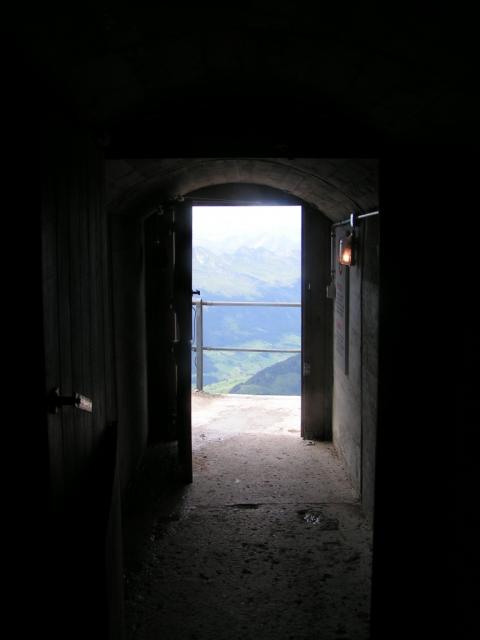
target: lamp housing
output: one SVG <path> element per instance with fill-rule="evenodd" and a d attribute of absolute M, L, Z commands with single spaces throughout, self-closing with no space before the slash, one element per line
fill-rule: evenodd
<path fill-rule="evenodd" d="M 342 265 L 347 266 L 351 266 L 355 265 L 355 237 L 353 229 L 348 231 L 344 237 L 339 240 L 338 262 Z"/>

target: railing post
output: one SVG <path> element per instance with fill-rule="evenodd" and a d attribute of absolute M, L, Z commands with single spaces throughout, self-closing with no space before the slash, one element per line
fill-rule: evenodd
<path fill-rule="evenodd" d="M 197 307 L 195 332 L 196 334 L 196 387 L 198 391 L 203 391 L 203 305 L 201 297 L 196 303 Z"/>

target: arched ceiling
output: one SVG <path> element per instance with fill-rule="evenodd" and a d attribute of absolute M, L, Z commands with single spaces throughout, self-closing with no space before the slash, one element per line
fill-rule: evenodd
<path fill-rule="evenodd" d="M 118 213 L 141 213 L 165 198 L 185 195 L 208 186 L 227 184 L 246 184 L 270 187 L 300 199 L 316 208 L 333 221 L 343 220 L 352 211 L 368 211 L 378 207 L 377 164 L 376 159 L 337 159 L 289 158 L 197 158 L 108 160 L 107 165 L 107 199 L 110 212 Z"/>

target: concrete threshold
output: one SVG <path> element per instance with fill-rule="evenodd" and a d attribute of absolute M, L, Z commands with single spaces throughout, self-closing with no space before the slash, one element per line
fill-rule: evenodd
<path fill-rule="evenodd" d="M 192 397 L 192 435 L 196 444 L 203 428 L 210 434 L 218 433 L 225 436 L 237 434 L 258 433 L 277 435 L 288 435 L 298 437 L 300 433 L 300 424 L 301 400 L 300 396 L 247 395 L 237 394 L 210 394 L 202 392 L 193 392 Z"/>

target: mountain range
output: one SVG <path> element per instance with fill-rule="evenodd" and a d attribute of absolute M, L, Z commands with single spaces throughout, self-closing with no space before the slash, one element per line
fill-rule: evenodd
<path fill-rule="evenodd" d="M 268 297 L 273 301 L 300 301 L 300 250 L 286 250 L 282 252 L 275 252 L 263 247 L 242 247 L 234 251 L 221 253 L 204 247 L 194 247 L 192 256 L 193 288 L 200 289 L 203 299 L 213 298 L 217 300 L 241 300 L 263 301 Z"/>

